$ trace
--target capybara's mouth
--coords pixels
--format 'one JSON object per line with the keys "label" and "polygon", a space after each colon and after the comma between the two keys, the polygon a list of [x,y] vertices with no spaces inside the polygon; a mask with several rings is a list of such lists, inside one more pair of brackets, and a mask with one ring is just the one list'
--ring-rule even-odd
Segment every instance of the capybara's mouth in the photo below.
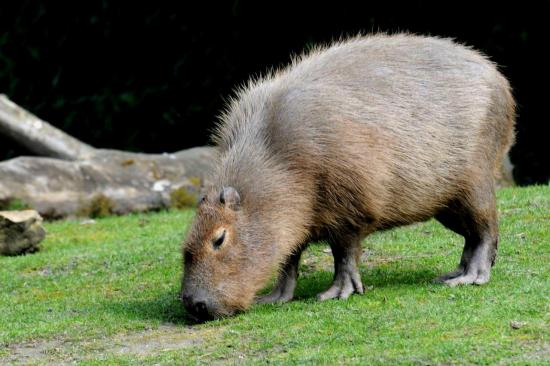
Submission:
{"label": "capybara's mouth", "polygon": [[186,319],[191,323],[194,324],[198,324],[203,323],[207,321],[214,320],[214,317],[209,315],[200,317],[188,311],[187,311],[186,315]]}
{"label": "capybara's mouth", "polygon": [[241,310],[234,310],[226,309],[222,311],[210,312],[196,312],[191,309],[185,308],[186,312],[186,318],[192,323],[200,324],[209,321],[230,317],[242,312]]}

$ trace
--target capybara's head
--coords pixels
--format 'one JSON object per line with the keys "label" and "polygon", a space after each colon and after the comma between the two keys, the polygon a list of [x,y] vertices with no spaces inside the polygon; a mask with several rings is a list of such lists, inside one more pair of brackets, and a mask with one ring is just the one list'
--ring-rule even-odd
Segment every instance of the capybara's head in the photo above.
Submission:
{"label": "capybara's head", "polygon": [[261,229],[255,224],[255,220],[242,205],[239,193],[232,187],[224,187],[218,191],[210,191],[199,203],[196,216],[183,247],[184,269],[181,297],[183,304],[189,313],[197,320],[206,320],[231,315],[238,311],[246,309],[253,301],[255,293],[265,284],[271,273],[271,266],[263,264],[265,251],[258,233]]}

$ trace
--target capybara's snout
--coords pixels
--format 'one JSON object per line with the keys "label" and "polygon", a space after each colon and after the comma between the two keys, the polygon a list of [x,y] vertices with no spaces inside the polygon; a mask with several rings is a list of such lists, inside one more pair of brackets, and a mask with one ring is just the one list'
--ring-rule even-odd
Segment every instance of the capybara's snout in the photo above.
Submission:
{"label": "capybara's snout", "polygon": [[227,315],[231,315],[234,312],[221,305],[206,292],[199,289],[197,290],[182,290],[181,297],[182,304],[190,317],[194,320],[200,322],[211,320]]}
{"label": "capybara's snout", "polygon": [[182,294],[181,299],[183,305],[187,312],[194,320],[201,321],[205,321],[213,318],[211,315],[212,310],[207,306],[207,302],[203,300],[197,300],[190,296]]}
{"label": "capybara's snout", "polygon": [[204,321],[209,320],[214,318],[214,314],[217,312],[213,303],[208,297],[204,291],[197,290],[183,289],[181,295],[181,300],[184,307],[187,312],[194,320],[199,321]]}

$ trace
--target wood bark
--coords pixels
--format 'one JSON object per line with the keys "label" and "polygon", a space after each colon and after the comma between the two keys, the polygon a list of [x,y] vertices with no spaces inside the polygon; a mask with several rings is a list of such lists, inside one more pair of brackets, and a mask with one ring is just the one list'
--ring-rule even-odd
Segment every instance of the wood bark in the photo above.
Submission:
{"label": "wood bark", "polygon": [[132,212],[159,209],[170,205],[171,192],[177,189],[187,189],[190,195],[199,195],[199,182],[204,183],[213,167],[216,151],[211,147],[199,147],[168,154],[150,154],[134,153],[116,150],[98,149],[86,144],[43,121],[12,102],[5,95],[0,95],[0,132],[12,138],[33,152],[43,156],[37,157],[22,157],[0,162],[0,204],[20,199],[46,217],[63,217],[86,212],[86,208],[98,197],[106,198],[112,212],[121,214]]}
{"label": "wood bark", "polygon": [[8,97],[0,93],[0,134],[6,135],[22,145],[30,151],[42,156],[52,157],[67,160],[79,160],[88,158],[95,154],[96,149],[65,133],[57,128],[42,120],[32,114],[11,101]]}

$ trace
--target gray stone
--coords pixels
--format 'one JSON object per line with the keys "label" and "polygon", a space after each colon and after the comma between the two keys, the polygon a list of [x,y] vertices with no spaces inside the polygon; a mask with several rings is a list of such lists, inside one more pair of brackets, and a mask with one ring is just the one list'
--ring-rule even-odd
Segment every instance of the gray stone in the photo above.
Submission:
{"label": "gray stone", "polygon": [[46,232],[42,225],[42,218],[35,210],[25,210],[21,211],[0,211],[0,255],[17,255],[35,252],[39,250],[39,243],[45,238]]}

